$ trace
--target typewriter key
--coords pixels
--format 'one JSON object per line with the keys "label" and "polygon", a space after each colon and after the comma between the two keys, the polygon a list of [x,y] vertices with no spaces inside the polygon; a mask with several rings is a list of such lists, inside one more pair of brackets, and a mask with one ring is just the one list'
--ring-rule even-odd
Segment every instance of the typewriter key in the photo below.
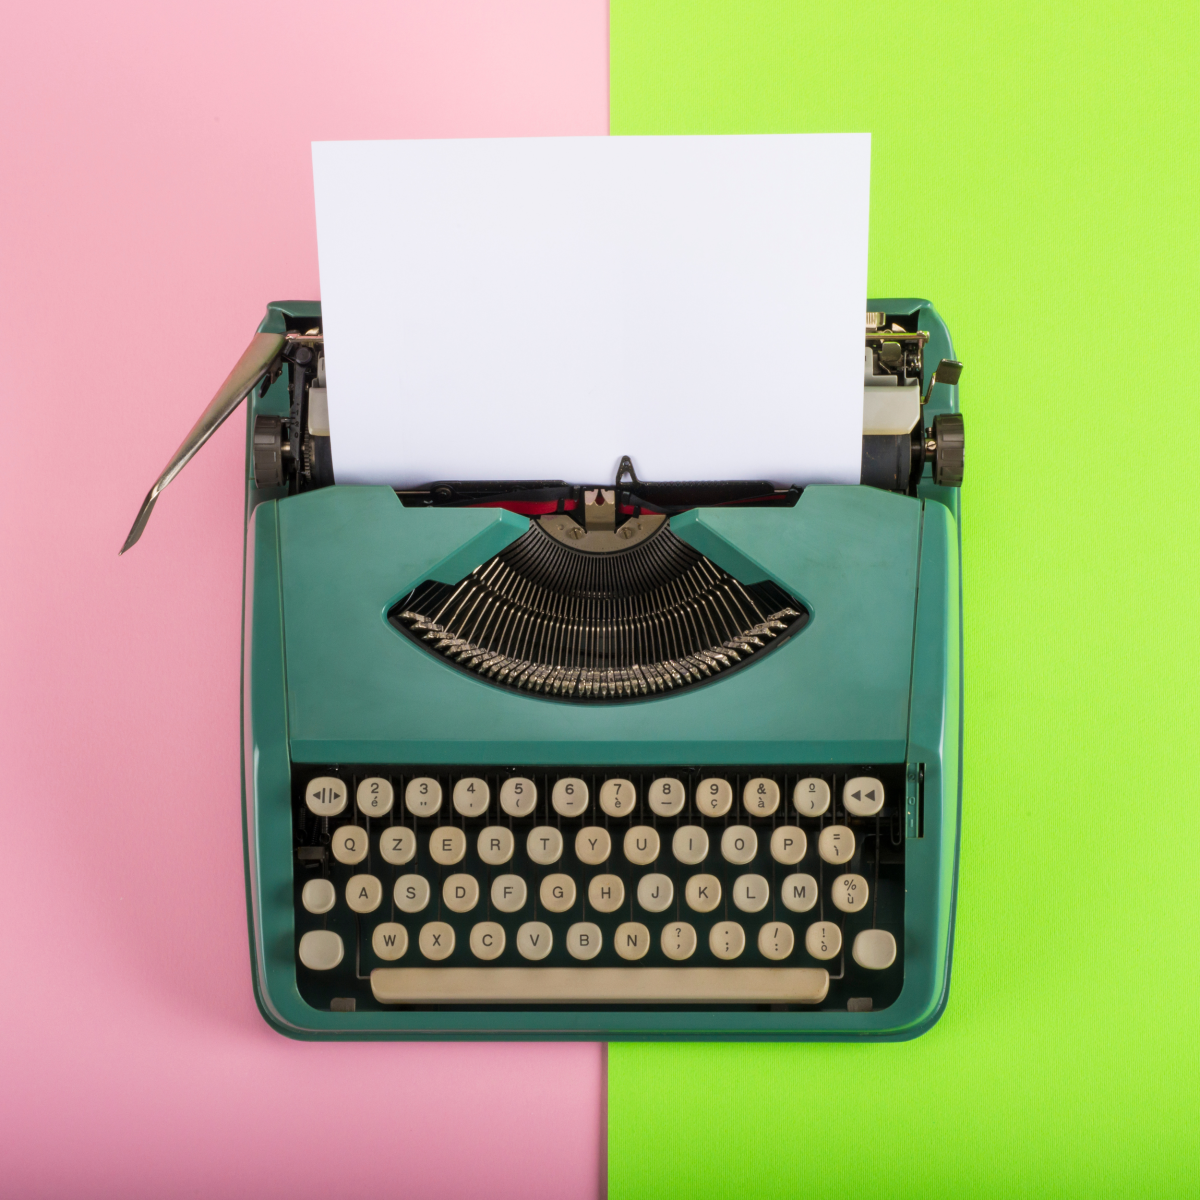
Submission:
{"label": "typewriter key", "polygon": [[565,778],[556,781],[552,793],[552,806],[559,815],[567,817],[575,817],[580,815],[586,810],[589,800],[588,786],[583,780],[576,778]]}
{"label": "typewriter key", "polygon": [[617,952],[623,959],[635,961],[645,956],[650,946],[650,934],[646,925],[636,922],[625,922],[618,926],[614,935],[614,946]]}
{"label": "typewriter key", "polygon": [[895,962],[897,949],[894,936],[889,932],[878,929],[862,930],[856,937],[852,949],[852,955],[856,963],[868,970],[882,970],[888,968]]}
{"label": "typewriter key", "polygon": [[686,797],[685,789],[679,780],[671,778],[657,779],[651,784],[647,794],[648,805],[655,814],[665,818],[674,817],[682,811]]}
{"label": "typewriter key", "polygon": [[472,929],[469,942],[472,953],[479,959],[491,961],[500,956],[505,949],[506,939],[504,928],[498,922],[478,922]]}
{"label": "typewriter key", "polygon": [[452,802],[455,809],[461,816],[474,817],[482,815],[487,809],[490,801],[490,789],[485,780],[478,778],[471,777],[458,780],[453,789]]}
{"label": "typewriter key", "polygon": [[842,947],[842,935],[840,927],[832,922],[822,921],[809,925],[805,937],[805,945],[809,954],[818,960],[825,961],[835,958],[840,952]]}
{"label": "typewriter key", "polygon": [[757,874],[743,874],[736,879],[731,890],[731,894],[735,905],[741,911],[752,913],[761,911],[769,900],[770,886],[765,877]]}
{"label": "typewriter key", "polygon": [[418,777],[410,781],[405,790],[405,805],[409,812],[416,816],[432,816],[440,810],[442,802],[442,788],[437,780],[426,777]]}
{"label": "typewriter key", "polygon": [[825,813],[829,807],[831,796],[829,785],[825,780],[818,778],[804,778],[796,784],[793,794],[793,803],[796,810],[803,816],[819,816]]}
{"label": "typewriter key", "polygon": [[706,858],[709,850],[709,839],[707,831],[700,826],[681,826],[675,831],[672,841],[672,851],[675,858],[684,865],[697,865]]}
{"label": "typewriter key", "polygon": [[443,902],[447,908],[456,913],[463,913],[473,910],[478,903],[480,891],[478,881],[474,876],[464,873],[450,874],[444,881],[442,889]]}
{"label": "typewriter key", "polygon": [[790,956],[794,948],[795,940],[791,926],[783,923],[773,922],[762,927],[758,936],[758,949],[763,956],[773,961],[780,961]]}
{"label": "typewriter key", "polygon": [[521,777],[507,779],[502,785],[500,793],[500,805],[505,813],[514,817],[523,817],[531,814],[537,803],[537,787],[531,780]]}
{"label": "typewriter key", "polygon": [[696,794],[697,809],[704,815],[710,817],[721,817],[729,812],[732,802],[732,789],[729,783],[722,779],[711,778],[703,780],[697,787]]}
{"label": "typewriter key", "polygon": [[543,878],[539,890],[539,896],[542,906],[551,912],[557,913],[566,912],[574,906],[576,898],[576,885],[571,877],[562,873],[554,873]]}
{"label": "typewriter key", "polygon": [[395,961],[404,956],[408,947],[408,934],[404,926],[394,922],[385,922],[376,926],[372,935],[372,949],[376,956],[385,961]]}
{"label": "typewriter key", "polygon": [[624,838],[624,854],[627,860],[635,865],[645,866],[657,860],[661,846],[660,835],[656,829],[646,826],[635,826],[627,831]]}
{"label": "typewriter key", "polygon": [[345,825],[338,828],[332,836],[330,848],[335,859],[342,864],[352,865],[362,862],[367,854],[369,843],[365,829],[352,825]]}
{"label": "typewriter key", "polygon": [[674,885],[670,876],[660,873],[652,873],[644,876],[639,880],[637,891],[638,903],[644,910],[655,913],[665,911],[674,901]]}
{"label": "typewriter key", "polygon": [[694,954],[697,944],[697,936],[695,928],[686,922],[668,924],[663,928],[660,941],[661,947],[665,956],[675,961],[684,961]]}
{"label": "typewriter key", "polygon": [[455,947],[455,932],[452,926],[445,922],[435,921],[424,924],[418,939],[421,952],[427,958],[437,961],[443,960],[451,955]]}
{"label": "typewriter key", "polygon": [[477,852],[481,861],[490,866],[502,865],[511,859],[514,851],[515,841],[512,831],[505,826],[489,826],[479,833],[477,841]]}
{"label": "typewriter key", "polygon": [[588,887],[588,901],[591,907],[602,913],[610,913],[617,910],[623,905],[625,898],[624,882],[620,876],[613,874],[602,874],[591,878]]}
{"label": "typewriter key", "polygon": [[743,790],[743,805],[747,812],[754,816],[770,816],[778,809],[780,797],[779,785],[771,778],[755,778],[748,781]]}
{"label": "typewriter key", "polygon": [[388,780],[378,777],[369,777],[359,783],[356,794],[357,806],[362,813],[369,817],[382,817],[391,811],[394,801],[394,793],[392,785]]}
{"label": "typewriter key", "polygon": [[505,913],[517,912],[525,905],[527,898],[527,887],[523,878],[514,874],[505,874],[494,877],[491,886],[491,904],[498,910]]}
{"label": "typewriter key", "polygon": [[818,842],[818,851],[821,858],[826,862],[836,865],[847,861],[852,858],[855,850],[855,836],[847,826],[832,825],[826,827],[821,831]]}
{"label": "typewriter key", "polygon": [[845,874],[838,877],[832,885],[832,899],[835,906],[843,912],[855,912],[860,910],[866,905],[869,895],[867,880],[863,876],[855,874]]}
{"label": "typewriter key", "polygon": [[312,970],[329,970],[338,966],[342,961],[344,949],[341,937],[331,930],[316,930],[305,933],[301,938],[298,949],[298,957],[303,965]]}
{"label": "typewriter key", "polygon": [[359,874],[351,877],[347,882],[345,889],[345,901],[352,911],[362,914],[372,912],[380,906],[383,894],[383,888],[379,879],[369,874]]}
{"label": "typewriter key", "polygon": [[522,924],[518,930],[516,940],[518,952],[526,959],[532,961],[539,961],[549,954],[553,944],[553,936],[550,927],[543,922],[533,921]]}
{"label": "typewriter key", "polygon": [[718,958],[724,960],[734,960],[741,955],[745,947],[745,934],[741,925],[732,921],[723,921],[713,926],[709,935],[710,950]]}
{"label": "typewriter key", "polygon": [[806,912],[812,909],[818,899],[818,885],[816,879],[809,874],[798,873],[789,876],[782,882],[780,898],[785,907],[794,912]]}
{"label": "typewriter key", "polygon": [[305,883],[301,896],[302,906],[309,912],[315,915],[321,915],[330,911],[336,902],[336,893],[333,883],[326,879],[312,879]]}
{"label": "typewriter key", "polygon": [[391,826],[383,831],[379,840],[380,856],[391,865],[402,865],[410,861],[416,853],[416,836],[412,829],[402,826]]}
{"label": "typewriter key", "polygon": [[609,779],[604,782],[601,788],[599,801],[601,809],[608,815],[615,818],[629,816],[636,806],[636,790],[632,782],[626,779]]}
{"label": "typewriter key", "polygon": [[607,830],[600,827],[593,826],[581,828],[577,833],[575,840],[575,853],[580,862],[590,865],[598,865],[607,861],[611,853],[611,836]]}
{"label": "typewriter key", "polygon": [[756,832],[751,827],[734,825],[724,829],[721,840],[721,853],[725,860],[736,865],[744,865],[750,863],[755,857],[758,849]]}
{"label": "typewriter key", "polygon": [[438,865],[454,865],[461,861],[466,854],[467,840],[465,832],[457,826],[440,826],[431,832],[429,838],[429,854]]}
{"label": "typewriter key", "polygon": [[793,865],[799,862],[805,857],[807,850],[807,838],[803,830],[794,826],[779,826],[772,833],[770,844],[771,855],[774,860],[784,865]]}
{"label": "typewriter key", "polygon": [[567,948],[572,957],[582,960],[590,960],[598,954],[602,946],[602,934],[599,926],[590,922],[579,922],[572,925],[567,932],[566,939]]}
{"label": "typewriter key", "polygon": [[847,811],[853,815],[863,817],[873,816],[879,812],[883,805],[885,796],[882,783],[873,777],[856,777],[848,780],[843,788],[843,803]]}
{"label": "typewriter key", "polygon": [[334,777],[323,776],[312,779],[307,785],[305,795],[306,804],[310,811],[321,817],[329,817],[338,815],[346,808],[347,788],[344,782]]}
{"label": "typewriter key", "polygon": [[561,858],[563,850],[563,839],[561,831],[552,826],[540,826],[530,830],[526,840],[526,850],[530,860],[539,865],[551,865]]}
{"label": "typewriter key", "polygon": [[689,878],[685,886],[685,900],[690,908],[698,912],[710,912],[721,903],[721,884],[717,877],[711,874],[697,874]]}
{"label": "typewriter key", "polygon": [[397,878],[393,891],[394,901],[397,908],[406,913],[416,913],[426,908],[429,902],[431,892],[429,881],[421,875],[407,874]]}

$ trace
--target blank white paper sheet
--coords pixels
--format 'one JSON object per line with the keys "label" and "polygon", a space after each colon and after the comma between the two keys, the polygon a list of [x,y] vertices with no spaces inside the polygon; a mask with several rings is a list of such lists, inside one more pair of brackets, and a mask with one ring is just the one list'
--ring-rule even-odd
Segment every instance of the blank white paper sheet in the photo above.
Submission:
{"label": "blank white paper sheet", "polygon": [[414,487],[439,480],[564,480],[569,483],[610,484],[625,453],[643,481],[766,479],[779,484],[859,482],[863,408],[862,366],[868,235],[870,134],[800,135],[427,140],[313,143],[313,160],[332,455],[337,482]]}

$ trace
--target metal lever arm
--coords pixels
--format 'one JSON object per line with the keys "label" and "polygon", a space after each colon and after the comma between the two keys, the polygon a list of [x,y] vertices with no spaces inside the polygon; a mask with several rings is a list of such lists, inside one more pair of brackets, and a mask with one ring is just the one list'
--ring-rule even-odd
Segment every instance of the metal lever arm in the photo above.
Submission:
{"label": "metal lever arm", "polygon": [[159,495],[264,376],[285,345],[285,336],[279,333],[256,333],[250,344],[189,433],[185,438],[146,497],[120,553],[128,551],[141,537]]}

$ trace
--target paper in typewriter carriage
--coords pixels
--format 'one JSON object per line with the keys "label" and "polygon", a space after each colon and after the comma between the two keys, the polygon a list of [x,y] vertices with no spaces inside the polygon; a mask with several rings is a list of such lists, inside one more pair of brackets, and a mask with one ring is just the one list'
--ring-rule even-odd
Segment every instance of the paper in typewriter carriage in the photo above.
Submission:
{"label": "paper in typewriter carriage", "polygon": [[641,479],[761,479],[783,484],[859,483],[863,431],[862,325],[866,294],[870,135],[816,135],[482,139],[314,143],[313,156],[333,468],[338,482],[414,487],[438,480],[558,480],[592,484],[613,480],[620,457],[629,454]]}

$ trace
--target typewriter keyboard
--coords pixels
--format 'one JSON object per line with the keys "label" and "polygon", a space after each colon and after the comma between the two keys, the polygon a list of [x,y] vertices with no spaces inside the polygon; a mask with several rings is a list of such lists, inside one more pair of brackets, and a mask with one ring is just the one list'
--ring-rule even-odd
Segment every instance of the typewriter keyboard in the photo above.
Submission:
{"label": "typewriter keyboard", "polygon": [[299,990],[312,1005],[334,1010],[486,1006],[818,1008],[861,1011],[893,1003],[902,985],[905,821],[904,766],[893,764],[834,768],[778,767],[544,768],[297,766],[294,770],[296,956]]}

